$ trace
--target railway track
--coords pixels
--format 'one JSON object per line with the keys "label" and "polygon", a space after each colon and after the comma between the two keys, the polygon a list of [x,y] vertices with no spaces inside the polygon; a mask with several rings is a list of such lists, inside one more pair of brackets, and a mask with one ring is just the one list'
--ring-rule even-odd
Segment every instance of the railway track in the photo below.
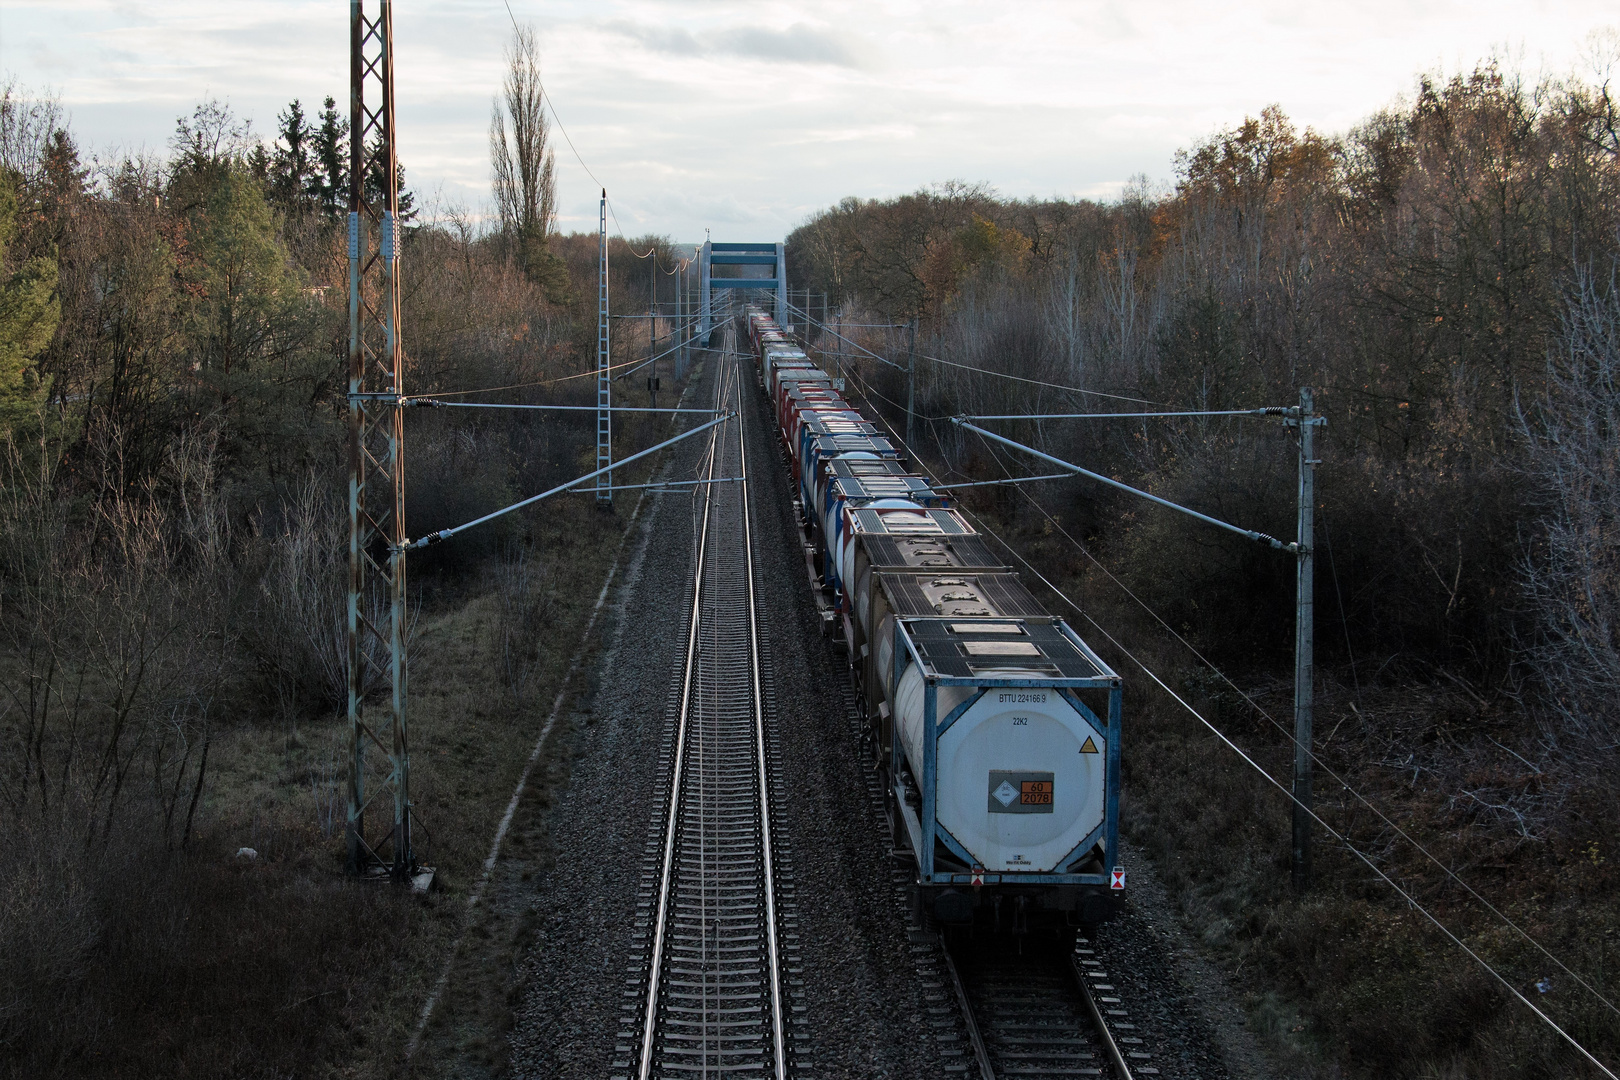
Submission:
{"label": "railway track", "polygon": [[1020,948],[1011,947],[1004,937],[986,935],[942,940],[946,962],[973,1048],[981,1080],[1007,1080],[1030,1077],[1113,1077],[1120,1080],[1159,1075],[1102,966],[1084,939],[1071,953],[1054,941],[1030,940]]}
{"label": "railway track", "polygon": [[715,1075],[785,1079],[795,1064],[791,1035],[798,954],[789,854],[773,843],[772,818],[780,771],[771,729],[774,702],[757,614],[739,366],[729,340],[716,377],[716,408],[735,412],[734,422],[718,427],[709,448],[704,479],[693,495],[695,559],[684,666],[671,689],[656,816],[649,829],[636,917],[644,936],[639,966],[625,991],[627,1009],[612,1072],[624,1080]]}

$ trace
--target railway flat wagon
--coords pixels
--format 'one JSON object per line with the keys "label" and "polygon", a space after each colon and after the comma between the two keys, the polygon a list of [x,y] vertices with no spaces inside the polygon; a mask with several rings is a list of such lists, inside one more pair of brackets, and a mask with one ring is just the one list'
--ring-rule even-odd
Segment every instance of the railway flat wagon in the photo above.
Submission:
{"label": "railway flat wagon", "polygon": [[796,482],[817,591],[825,593],[823,627],[838,626],[885,783],[892,830],[916,861],[915,900],[922,913],[943,923],[1017,931],[1100,923],[1110,916],[1119,893],[1118,824],[1121,680],[1064,621],[1049,614],[943,492],[913,470],[896,448],[762,310],[747,316],[760,372]]}
{"label": "railway flat wagon", "polygon": [[868,714],[884,718],[877,733],[880,751],[886,753],[892,742],[892,727],[887,721],[882,693],[886,683],[875,643],[892,636],[895,617],[1008,618],[1040,617],[1046,614],[1044,608],[1023,586],[1017,575],[1001,567],[954,568],[906,566],[875,566],[868,564],[856,589],[856,612],[849,624],[850,655],[858,658]]}
{"label": "railway flat wagon", "polygon": [[830,377],[823,371],[819,371],[814,363],[799,349],[786,347],[767,348],[761,353],[761,369],[768,395],[774,399],[781,376],[789,372],[816,373],[811,377],[830,383]]}
{"label": "railway flat wagon", "polygon": [[[947,508],[951,504],[948,496],[933,490],[926,479],[914,475],[870,473],[863,475],[828,475],[826,484],[821,488],[823,505],[819,507],[813,524],[819,531],[820,542],[830,550],[837,550],[844,509],[869,505],[881,501],[899,501],[921,508]],[[834,459],[837,464],[844,459]]]}
{"label": "railway flat wagon", "polygon": [[843,397],[827,381],[807,380],[784,380],[780,385],[775,406],[777,425],[784,432],[790,430],[792,414],[805,407],[847,406]]}
{"label": "railway flat wagon", "polygon": [[882,499],[863,505],[853,505],[846,501],[841,508],[835,547],[829,547],[827,560],[834,577],[831,583],[840,595],[840,610],[854,611],[857,587],[868,558],[865,540],[874,535],[924,541],[924,546],[939,537],[969,535],[974,531],[957,511],[946,509],[929,509],[905,499]]}

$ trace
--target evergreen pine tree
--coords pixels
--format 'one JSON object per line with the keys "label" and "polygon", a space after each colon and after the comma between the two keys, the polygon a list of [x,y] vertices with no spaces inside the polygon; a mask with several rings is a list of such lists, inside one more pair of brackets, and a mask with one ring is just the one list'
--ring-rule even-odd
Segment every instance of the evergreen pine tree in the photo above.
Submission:
{"label": "evergreen pine tree", "polygon": [[[73,218],[82,211],[91,196],[90,171],[80,160],[76,144],[65,128],[54,131],[42,155],[43,182],[38,192],[38,208],[42,214],[41,231],[36,237],[36,245],[61,245],[66,241],[68,228]],[[44,246],[36,246],[29,254],[44,253]]]}
{"label": "evergreen pine tree", "polygon": [[[380,132],[368,149],[370,163],[367,170],[365,190],[367,199],[380,206],[383,197],[385,170],[380,155]],[[405,167],[401,164],[396,164],[400,221],[408,223],[417,217],[413,194],[405,186]]]}
{"label": "evergreen pine tree", "polygon": [[[50,381],[40,376],[34,361],[50,342],[60,321],[60,304],[56,294],[58,267],[55,258],[33,257],[9,274],[0,269],[0,431],[11,431],[36,414],[49,391]],[[17,225],[16,173],[0,169],[0,266]]]}
{"label": "evergreen pine tree", "polygon": [[348,188],[349,124],[337,113],[334,97],[326,96],[320,118],[320,124],[313,134],[313,170],[306,190],[324,213],[335,216],[347,211],[348,204]]}
{"label": "evergreen pine tree", "polygon": [[311,207],[315,199],[310,189],[317,176],[316,165],[312,157],[317,132],[309,123],[299,100],[295,99],[278,117],[278,133],[271,172],[271,194],[276,203],[287,213],[300,216]]}
{"label": "evergreen pine tree", "polygon": [[251,175],[262,184],[268,184],[273,166],[273,159],[262,143],[255,143],[245,156],[245,163]]}

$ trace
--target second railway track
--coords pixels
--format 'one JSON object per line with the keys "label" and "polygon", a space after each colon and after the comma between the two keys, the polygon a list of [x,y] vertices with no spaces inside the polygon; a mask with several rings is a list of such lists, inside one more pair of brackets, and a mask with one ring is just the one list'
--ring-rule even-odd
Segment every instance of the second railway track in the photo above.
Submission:
{"label": "second railway track", "polygon": [[[715,374],[715,409],[733,417],[714,431],[692,496],[692,565],[682,660],[670,686],[652,821],[648,828],[635,916],[639,945],[624,987],[621,1025],[610,1074],[616,1080],[717,1075],[784,1079],[807,1076],[806,1035],[797,998],[802,972],[793,902],[791,854],[772,828],[782,788],[774,728],[775,703],[768,651],[762,647],[743,417],[746,379],[729,324]],[[1068,951],[1042,938],[1010,951],[1006,941],[961,936],[940,944],[973,1052],[967,1071],[984,1079],[1156,1075],[1117,999],[1089,948]]]}
{"label": "second railway track", "polygon": [[717,429],[693,500],[695,560],[684,664],[672,689],[671,724],[666,732],[657,815],[649,830],[636,920],[645,933],[640,967],[627,986],[625,1023],[612,1074],[628,1079],[704,1075],[787,1078],[793,1057],[790,1039],[792,1004],[787,978],[798,960],[791,913],[783,908],[792,886],[781,879],[790,859],[773,841],[772,816],[778,770],[770,727],[774,701],[760,644],[739,366],[729,347],[716,378],[716,409],[734,412],[733,421]]}

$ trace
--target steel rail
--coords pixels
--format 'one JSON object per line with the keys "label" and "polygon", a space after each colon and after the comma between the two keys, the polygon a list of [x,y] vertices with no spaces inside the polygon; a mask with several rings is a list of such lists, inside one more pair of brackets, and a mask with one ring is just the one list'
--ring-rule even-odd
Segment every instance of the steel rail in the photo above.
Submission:
{"label": "steel rail", "polygon": [[[993,1080],[1034,1074],[1056,1077],[1078,1077],[1098,1074],[1091,1062],[1097,1049],[1107,1058],[1117,1080],[1133,1080],[1133,1073],[1089,987],[1075,951],[1062,958],[1020,950],[1015,956],[1003,941],[1002,952],[987,959],[983,943],[962,946],[960,962],[950,939],[943,934],[936,938],[975,1057],[980,1080]],[[1095,1043],[1083,1043],[1087,1019],[1094,1030]],[[1077,995],[1056,992],[1063,984],[1072,984]],[[1052,996],[1042,997],[1043,986]]]}
{"label": "steel rail", "polygon": [[981,1080],[997,1080],[991,1059],[965,986],[948,946],[941,937],[939,943],[947,972],[951,980],[979,1069]]}
{"label": "steel rail", "polygon": [[[759,793],[759,803],[768,943],[768,977],[770,982],[775,1074],[778,1080],[786,1080],[785,1032],[783,1025],[780,972],[769,804],[769,775],[766,758],[766,740],[759,659],[753,552],[747,479],[747,457],[744,433],[744,414],[741,405],[741,378],[739,372],[735,381],[738,387],[737,430],[740,461],[742,517],[748,598],[748,610]],[[735,371],[740,361],[733,360]]]}
{"label": "steel rail", "polygon": [[[702,583],[714,486],[707,484],[704,488],[704,504],[697,553],[688,639],[677,724],[676,743],[672,763],[672,775],[656,914],[653,925],[653,936],[638,1077],[647,1080],[651,1074],[665,933],[668,920],[670,889],[684,768],[684,756],[703,597]],[[710,437],[709,470],[711,479],[718,464],[717,443],[718,430]],[[722,380],[717,382],[716,398],[719,403],[723,384]]]}
{"label": "steel rail", "polygon": [[710,440],[697,542],[689,628],[675,720],[665,817],[653,827],[662,834],[638,1055],[634,1075],[640,1080],[692,1071],[737,1072],[788,1080],[788,1047],[771,808],[772,780],[747,481],[746,431],[740,411],[741,367],[733,361],[717,371],[715,406],[738,418],[734,462],[729,433],[716,430]]}
{"label": "steel rail", "polygon": [[1086,980],[1085,975],[1075,955],[1071,953],[1069,960],[1069,965],[1078,988],[1105,1049],[1118,1073],[1119,1080],[1132,1080],[1132,1074],[1124,1055],[1113,1036]]}

